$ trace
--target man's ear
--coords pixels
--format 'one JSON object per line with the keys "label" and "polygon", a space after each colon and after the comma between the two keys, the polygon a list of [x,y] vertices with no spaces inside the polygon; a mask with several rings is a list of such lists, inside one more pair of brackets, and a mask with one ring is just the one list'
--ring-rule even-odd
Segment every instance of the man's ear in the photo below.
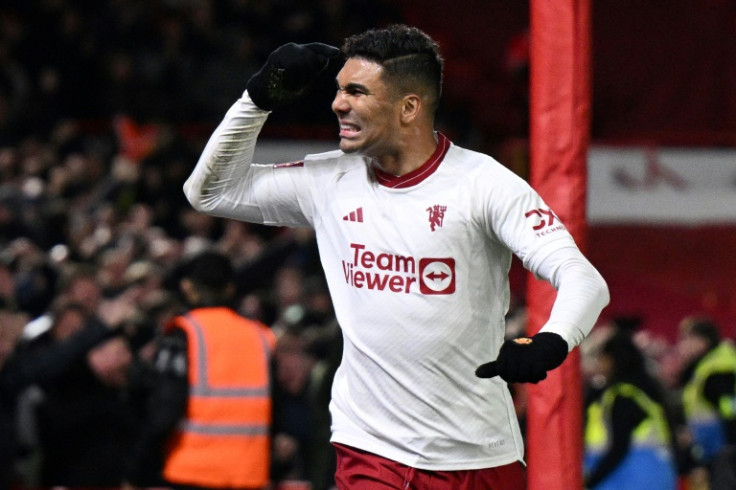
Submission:
{"label": "man's ear", "polygon": [[180,279],[179,285],[180,289],[184,295],[187,300],[192,303],[196,303],[199,297],[196,286],[191,280],[187,278]]}
{"label": "man's ear", "polygon": [[401,105],[401,119],[403,123],[410,123],[414,121],[418,118],[422,108],[422,98],[416,94],[407,94],[402,98]]}

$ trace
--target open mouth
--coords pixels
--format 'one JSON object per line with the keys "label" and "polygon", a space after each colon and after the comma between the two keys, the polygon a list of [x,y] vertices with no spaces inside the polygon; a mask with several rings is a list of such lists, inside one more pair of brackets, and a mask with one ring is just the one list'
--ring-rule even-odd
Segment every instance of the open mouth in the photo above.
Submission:
{"label": "open mouth", "polygon": [[340,125],[340,137],[348,138],[355,137],[360,131],[360,127],[354,124],[347,123],[341,122]]}

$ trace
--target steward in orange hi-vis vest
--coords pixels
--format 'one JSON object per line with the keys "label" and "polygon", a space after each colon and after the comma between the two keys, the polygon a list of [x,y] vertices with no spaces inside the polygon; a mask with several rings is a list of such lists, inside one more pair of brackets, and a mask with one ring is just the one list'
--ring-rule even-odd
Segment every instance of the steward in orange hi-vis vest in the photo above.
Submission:
{"label": "steward in orange hi-vis vest", "polygon": [[188,349],[188,376],[190,393],[185,417],[170,440],[163,472],[166,481],[196,486],[224,488],[262,488],[269,483],[270,449],[270,430],[272,419],[272,404],[270,394],[269,358],[275,344],[275,337],[268,327],[258,322],[246,319],[228,307],[205,307],[192,310],[186,314],[175,318],[169,328],[180,328],[186,333]]}

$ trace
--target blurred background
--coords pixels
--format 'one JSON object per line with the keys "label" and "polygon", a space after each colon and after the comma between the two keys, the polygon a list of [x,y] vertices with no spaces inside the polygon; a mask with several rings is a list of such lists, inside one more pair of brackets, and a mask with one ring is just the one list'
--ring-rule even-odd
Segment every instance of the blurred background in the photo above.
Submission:
{"label": "blurred background", "polygon": [[[0,143],[2,147],[3,203],[8,201],[19,176],[37,184],[36,195],[47,195],[53,186],[81,187],[70,181],[70,167],[96,166],[75,177],[89,180],[106,178],[121,156],[137,163],[136,185],[153,174],[165,174],[167,196],[159,195],[157,220],[184,232],[174,218],[183,203],[177,185],[189,170],[206,137],[272,49],[287,41],[340,43],[345,36],[367,27],[397,21],[413,23],[439,40],[446,58],[446,83],[439,128],[459,144],[491,154],[523,176],[528,172],[528,2],[466,0],[462,2],[335,0],[313,2],[168,0],[164,1],[4,1],[0,9]],[[728,0],[655,0],[644,3],[632,0],[598,0],[593,3],[593,86],[591,184],[588,194],[596,213],[590,217],[590,256],[610,282],[614,293],[610,311],[634,311],[645,318],[647,326],[665,335],[677,317],[692,309],[702,309],[731,324],[736,309],[733,288],[728,287],[728,271],[734,270],[733,194],[736,184],[733,154],[725,150],[736,146],[736,3]],[[335,127],[329,104],[334,85],[328,78],[309,100],[272,115],[263,138],[323,142],[327,147],[335,141]],[[60,222],[50,229],[16,215],[27,226],[44,228],[43,248],[61,243]],[[606,153],[596,160],[595,145],[641,151]],[[634,197],[640,211],[609,209]],[[682,216],[645,213],[652,207],[677,210]],[[3,223],[4,243],[19,233]],[[178,152],[178,166],[166,160]],[[147,199],[140,195],[131,197],[138,204]],[[607,202],[597,201],[599,195],[610,196]]]}
{"label": "blurred background", "polygon": [[[397,21],[416,25],[438,40],[446,60],[445,86],[437,127],[459,145],[490,154],[523,177],[528,177],[529,3],[516,0],[417,1],[345,0],[2,0],[0,12],[0,361],[22,339],[44,329],[36,321],[68,295],[70,272],[84,266],[92,270],[97,284],[89,310],[128,304],[133,352],[156,335],[158,325],[172,307],[181,261],[210,246],[229,254],[240,272],[239,311],[293,335],[285,340],[285,357],[299,355],[283,369],[309,373],[320,361],[334,361],[331,309],[310,231],[269,228],[215,219],[192,211],[180,190],[208,136],[273,49],[286,42],[322,42],[339,45],[346,36]],[[713,317],[726,337],[734,337],[736,314],[736,134],[736,2],[729,0],[596,0],[592,2],[592,142],[589,159],[587,254],[609,283],[612,299],[600,323],[626,319],[664,352],[676,342],[680,320],[695,313]],[[335,83],[327,77],[309,98],[272,114],[262,134],[261,161],[286,161],[336,144],[337,128],[329,106]],[[526,276],[517,262],[512,269],[513,308],[508,317],[522,327]]]}

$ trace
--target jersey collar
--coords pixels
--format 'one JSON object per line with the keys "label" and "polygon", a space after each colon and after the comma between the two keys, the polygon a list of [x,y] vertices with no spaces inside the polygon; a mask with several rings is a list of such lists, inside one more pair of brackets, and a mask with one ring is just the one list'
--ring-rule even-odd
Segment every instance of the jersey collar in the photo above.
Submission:
{"label": "jersey collar", "polygon": [[404,188],[416,185],[423,181],[435,172],[444,158],[450,146],[450,141],[444,134],[437,132],[438,144],[434,152],[426,162],[416,169],[409,173],[401,176],[392,175],[375,166],[371,167],[379,184],[391,188]]}

